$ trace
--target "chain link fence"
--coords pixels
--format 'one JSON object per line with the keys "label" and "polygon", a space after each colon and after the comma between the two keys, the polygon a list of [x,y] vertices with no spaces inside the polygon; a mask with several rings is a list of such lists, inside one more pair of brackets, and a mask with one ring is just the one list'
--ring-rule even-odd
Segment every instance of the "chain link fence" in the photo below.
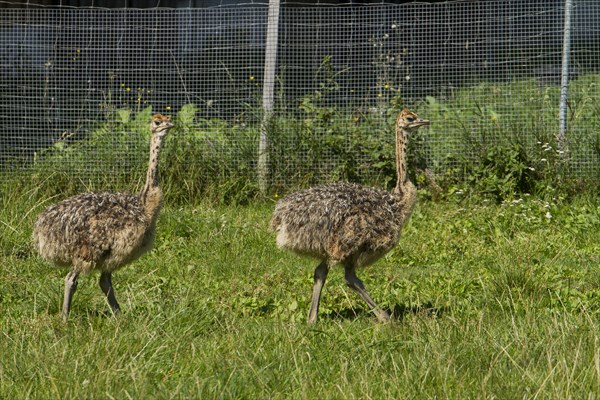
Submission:
{"label": "chain link fence", "polygon": [[[283,185],[295,177],[311,176],[310,180],[363,179],[380,172],[393,157],[393,115],[402,105],[413,108],[433,123],[414,140],[411,152],[415,164],[441,174],[461,164],[461,160],[477,160],[486,145],[520,143],[542,163],[549,158],[543,154],[566,157],[570,174],[594,180],[600,176],[600,2],[574,1],[571,41],[567,144],[568,154],[556,154],[565,4],[561,1],[515,1],[505,0],[335,6],[282,4],[280,10],[274,116],[267,129],[270,144],[268,161],[272,180]],[[47,172],[57,167],[91,179],[98,174],[127,174],[132,164],[145,164],[147,154],[141,150],[147,141],[146,122],[151,111],[172,114],[181,128],[170,140],[178,147],[200,145],[212,159],[256,169],[260,131],[268,3],[199,9],[122,9],[27,7],[0,8],[0,174],[43,166]],[[185,162],[199,164],[198,152]]]}

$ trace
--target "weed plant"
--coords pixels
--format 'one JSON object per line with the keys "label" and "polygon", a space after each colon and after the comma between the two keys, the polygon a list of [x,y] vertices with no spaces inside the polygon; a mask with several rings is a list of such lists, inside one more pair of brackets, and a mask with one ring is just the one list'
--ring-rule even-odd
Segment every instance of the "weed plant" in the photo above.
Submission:
{"label": "weed plant", "polygon": [[[541,86],[535,79],[508,83],[481,83],[473,87],[461,89],[445,97],[426,97],[425,102],[410,105],[433,122],[429,129],[419,131],[411,140],[409,159],[411,178],[423,188],[431,185],[433,175],[435,189],[450,192],[466,192],[488,196],[499,202],[510,198],[515,193],[540,193],[549,189],[576,192],[583,187],[596,189],[600,180],[600,142],[597,104],[600,75],[590,73],[571,82],[570,89],[569,139],[564,151],[556,147],[558,86]],[[315,75],[317,89],[308,93],[295,105],[286,105],[280,93],[280,108],[266,128],[270,143],[271,193],[283,193],[291,187],[305,186],[328,181],[348,180],[387,187],[394,182],[395,169],[393,125],[396,111],[405,105],[399,93],[389,99],[389,105],[372,108],[342,108],[335,99],[340,89],[336,81],[344,71],[334,71],[330,59],[325,59]],[[251,105],[231,122],[216,118],[203,119],[197,106],[190,103],[178,110],[175,116],[178,128],[166,142],[161,168],[164,185],[172,201],[185,204],[196,198],[209,198],[218,203],[245,203],[256,198],[258,191],[256,165],[261,116]],[[84,190],[103,189],[136,191],[141,185],[147,164],[148,138],[145,134],[152,107],[134,111],[127,109],[112,109],[106,113],[106,120],[89,128],[91,134],[84,139],[67,137],[56,140],[53,145],[36,153],[32,172],[8,174],[8,179],[41,187],[49,195],[68,195]]]}
{"label": "weed plant", "polygon": [[430,129],[419,133],[426,136],[422,141],[427,165],[438,172],[441,185],[448,188],[454,184],[473,193],[489,195],[500,201],[511,197],[513,193],[534,193],[546,190],[550,186],[574,191],[584,182],[591,182],[596,187],[600,177],[600,154],[598,147],[600,143],[598,115],[598,88],[600,84],[600,76],[596,74],[582,76],[570,83],[570,106],[568,139],[564,150],[558,148],[556,137],[558,130],[558,109],[560,90],[559,86],[542,86],[535,79],[503,84],[482,83],[472,88],[464,89],[455,95],[443,101],[429,96],[418,111],[434,122]]}
{"label": "weed plant", "polygon": [[[457,191],[487,196],[498,202],[509,199],[516,193],[538,194],[547,191],[577,192],[583,188],[597,190],[600,180],[600,128],[597,116],[599,74],[580,76],[571,83],[568,143],[563,151],[556,144],[559,87],[542,86],[533,80],[505,83],[482,83],[474,87],[461,89],[447,98],[426,97],[425,102],[410,105],[433,122],[429,129],[420,131],[410,139],[409,168],[412,178],[421,188],[453,193]],[[271,194],[285,192],[291,187],[301,187],[329,181],[347,180],[388,187],[394,182],[395,168],[394,145],[394,118],[398,109],[405,105],[400,95],[391,98],[388,108],[342,108],[334,100],[338,90],[337,74],[325,60],[316,78],[321,82],[318,88],[302,98],[297,105],[282,107],[266,127],[270,145],[269,159]],[[217,203],[244,204],[258,196],[256,165],[261,116],[250,108],[231,121],[216,118],[204,119],[196,105],[189,103],[174,114],[178,127],[166,142],[161,163],[163,182],[172,202],[187,204],[198,198],[208,198]],[[35,155],[33,171],[8,174],[8,179],[44,186],[49,195],[66,195],[90,189],[136,190],[141,186],[147,166],[148,138],[145,134],[152,107],[135,112],[125,109],[114,110],[105,121],[91,128],[92,133],[85,140],[60,140]]]}

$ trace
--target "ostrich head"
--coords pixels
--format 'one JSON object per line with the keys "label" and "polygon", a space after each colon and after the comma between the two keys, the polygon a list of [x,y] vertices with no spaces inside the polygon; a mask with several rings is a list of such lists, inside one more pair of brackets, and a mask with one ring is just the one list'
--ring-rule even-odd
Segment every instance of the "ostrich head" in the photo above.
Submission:
{"label": "ostrich head", "polygon": [[429,125],[430,122],[431,121],[419,118],[417,114],[405,108],[398,115],[396,123],[396,127],[406,132],[411,132],[424,125]]}
{"label": "ostrich head", "polygon": [[155,114],[152,118],[150,128],[153,135],[158,135],[159,137],[163,137],[167,134],[170,129],[174,127],[174,124],[171,122],[170,117],[159,114]]}

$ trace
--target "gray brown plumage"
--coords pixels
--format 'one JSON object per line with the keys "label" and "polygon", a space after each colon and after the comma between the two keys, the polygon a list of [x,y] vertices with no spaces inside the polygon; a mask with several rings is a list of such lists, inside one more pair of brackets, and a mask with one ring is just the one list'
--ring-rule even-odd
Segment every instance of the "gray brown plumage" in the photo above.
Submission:
{"label": "gray brown plumage", "polygon": [[396,122],[396,153],[397,183],[391,194],[379,188],[367,187],[350,183],[336,183],[317,186],[290,194],[277,203],[271,221],[271,228],[277,232],[277,245],[298,254],[314,257],[322,261],[315,271],[312,299],[308,317],[308,323],[316,323],[321,291],[329,271],[335,264],[342,264],[345,269],[345,279],[348,286],[358,293],[363,300],[372,308],[380,321],[389,321],[389,315],[374,302],[355,272],[356,268],[370,265],[394,247],[399,240],[402,227],[409,218],[416,200],[416,188],[409,180],[406,171],[406,153],[409,133],[421,126],[429,124],[429,121],[421,119],[410,110],[404,109],[398,115]]}
{"label": "gray brown plumage", "polygon": [[48,207],[38,217],[33,230],[33,240],[34,246],[44,260],[58,266],[72,268],[65,280],[64,298],[61,316],[65,320],[69,314],[72,297],[76,289],[78,276],[95,270],[100,271],[100,286],[105,295],[113,312],[118,313],[120,308],[114,294],[112,283],[112,272],[138,258],[152,248],[156,224],[162,201],[162,193],[159,186],[158,171],[159,155],[163,139],[173,126],[169,117],[157,114],[152,119],[150,126],[152,132],[149,163],[145,185],[139,194],[100,192],[79,194]]}

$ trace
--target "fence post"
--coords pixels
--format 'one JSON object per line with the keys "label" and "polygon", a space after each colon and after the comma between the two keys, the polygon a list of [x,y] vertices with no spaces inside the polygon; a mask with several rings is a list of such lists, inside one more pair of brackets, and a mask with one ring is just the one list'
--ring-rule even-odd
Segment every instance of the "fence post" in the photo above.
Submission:
{"label": "fence post", "polygon": [[265,52],[265,60],[263,84],[263,117],[260,129],[258,164],[258,171],[259,189],[264,195],[268,187],[268,179],[269,169],[268,165],[269,155],[269,141],[267,131],[272,119],[274,94],[276,62],[277,58],[278,32],[280,4],[280,0],[270,0],[269,5]]}
{"label": "fence post", "polygon": [[562,61],[561,82],[561,89],[559,109],[559,131],[556,138],[558,149],[563,160],[566,159],[568,150],[566,141],[567,121],[567,107],[568,95],[569,73],[571,34],[571,22],[572,0],[565,0],[564,28],[563,37]]}

